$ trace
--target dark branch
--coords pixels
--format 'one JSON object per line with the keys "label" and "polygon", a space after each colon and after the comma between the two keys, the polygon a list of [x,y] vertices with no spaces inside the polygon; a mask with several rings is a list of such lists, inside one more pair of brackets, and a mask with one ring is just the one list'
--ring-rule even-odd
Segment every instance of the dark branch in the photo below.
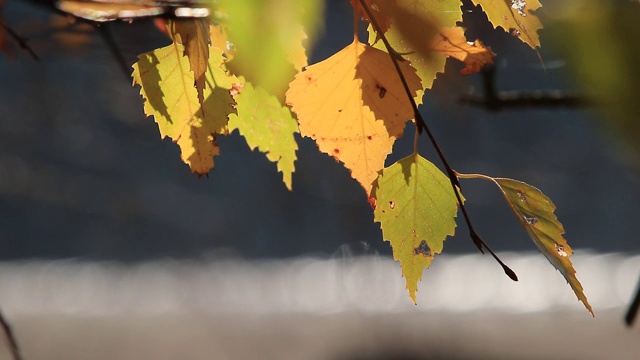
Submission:
{"label": "dark branch", "polygon": [[40,61],[40,58],[38,56],[28,44],[28,39],[24,38],[19,35],[12,29],[8,26],[6,24],[4,21],[0,21],[0,25],[14,40],[20,47],[31,55],[36,61]]}
{"label": "dark branch", "polygon": [[95,26],[103,39],[106,43],[110,51],[127,79],[129,79],[131,74],[131,69],[128,65],[120,49],[114,39],[111,32],[109,31],[108,24],[96,24]]}
{"label": "dark branch", "polygon": [[364,0],[359,1],[366,12],[375,30],[380,36],[389,54],[398,75],[402,83],[406,94],[412,106],[416,123],[418,133],[420,134],[424,131],[433,145],[446,170],[448,176],[459,205],[470,233],[471,238],[482,254],[484,253],[483,248],[487,250],[502,267],[505,272],[512,280],[517,281],[517,275],[505,264],[499,258],[488,246],[477,233],[474,228],[469,217],[460,195],[461,187],[456,173],[450,165],[432,133],[418,110],[418,108],[399,65],[398,60],[404,61],[404,59],[395,51],[386,38],[375,18]]}
{"label": "dark branch", "polygon": [[5,337],[7,340],[13,359],[14,360],[22,360],[17,342],[12,330],[9,324],[4,317],[0,310],[0,326],[2,327]]}
{"label": "dark branch", "polygon": [[545,92],[538,91],[534,92],[497,92],[495,84],[495,66],[488,66],[483,69],[482,74],[484,92],[484,96],[470,95],[463,96],[458,100],[462,104],[476,106],[484,108],[490,111],[499,111],[507,109],[517,109],[554,108],[558,107],[571,108],[581,108],[594,105],[584,97],[568,95],[559,91]]}

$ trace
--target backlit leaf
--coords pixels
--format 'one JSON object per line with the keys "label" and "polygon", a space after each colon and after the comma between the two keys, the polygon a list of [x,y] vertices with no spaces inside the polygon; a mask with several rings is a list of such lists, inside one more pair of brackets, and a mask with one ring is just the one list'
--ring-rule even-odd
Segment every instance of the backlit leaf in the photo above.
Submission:
{"label": "backlit leaf", "polygon": [[[393,48],[412,64],[421,80],[424,88],[431,88],[438,72],[443,72],[447,55],[431,52],[432,44],[438,29],[455,26],[457,21],[462,21],[462,14],[459,1],[406,0],[397,0],[393,11],[402,18],[395,19],[385,35]],[[384,44],[380,41],[376,41],[378,36],[371,26],[369,26],[369,40],[376,48],[385,50]],[[418,103],[422,102],[423,91],[419,91],[416,97]]]}
{"label": "backlit leaf", "polygon": [[479,72],[486,64],[492,64],[495,55],[490,48],[486,47],[478,40],[473,43],[468,43],[464,34],[464,29],[460,27],[449,27],[441,30],[434,40],[432,47],[433,50],[454,58],[464,63],[466,67],[460,71],[464,75]]}
{"label": "backlit leaf", "polygon": [[204,91],[204,104],[200,104],[194,84],[194,76],[187,57],[183,56],[185,49],[181,44],[175,43],[138,56],[139,61],[133,65],[133,83],[141,86],[141,94],[145,100],[144,109],[146,116],[154,116],[162,138],[168,136],[180,146],[182,160],[190,166],[191,170],[199,175],[207,174],[213,167],[213,156],[220,153],[215,140],[216,134],[223,134],[227,132],[228,115],[234,111],[233,106],[234,102],[229,90],[238,81],[235,77],[228,75],[224,68],[224,60],[221,50],[211,47],[206,75],[206,87]]}
{"label": "backlit leaf", "polygon": [[209,56],[210,35],[209,30],[209,21],[205,19],[179,19],[177,20],[170,20],[167,25],[168,34],[175,42],[184,46],[184,55],[188,58],[191,70],[194,74],[194,83],[201,106],[204,101],[204,90],[206,82],[205,73],[206,73]]}
{"label": "backlit leaf", "polygon": [[234,46],[229,39],[226,27],[220,24],[212,24],[210,27],[211,46],[219,49],[223,51],[228,61],[232,60],[235,53]]}
{"label": "backlit leaf", "polygon": [[269,160],[277,163],[278,171],[282,172],[284,182],[288,189],[292,190],[292,175],[296,158],[297,144],[293,135],[298,132],[298,126],[289,109],[281,104],[276,97],[269,94],[262,88],[254,87],[249,83],[245,83],[243,88],[234,97],[237,103],[236,109],[238,113],[229,115],[229,131],[238,130],[245,139],[252,150],[257,148],[266,155]]}
{"label": "backlit leaf", "polygon": [[[354,39],[353,43],[324,61],[310,66],[296,76],[286,94],[286,102],[297,115],[300,126],[300,133],[315,140],[320,150],[343,162],[369,195],[379,171],[383,168],[386,157],[391,152],[394,141],[402,135],[405,122],[413,117],[413,111],[392,62],[387,53],[361,43]],[[401,62],[401,68],[413,93],[420,88],[420,82],[409,62]]]}
{"label": "backlit leaf", "polygon": [[572,288],[578,299],[583,302],[588,311],[593,315],[594,313],[584,294],[582,285],[577,278],[570,257],[573,252],[571,248],[563,237],[564,229],[562,225],[554,214],[555,206],[540,190],[528,184],[508,178],[493,178],[483,175],[471,175],[475,177],[493,181],[499,187],[511,209],[521,225],[527,232],[536,245],[554,267],[560,271]]}
{"label": "backlit leaf", "polygon": [[448,177],[433,164],[416,153],[411,155],[384,169],[374,185],[372,196],[375,200],[374,220],[380,223],[384,240],[389,241],[393,249],[393,258],[400,262],[411,299],[416,302],[417,285],[422,276],[423,269],[429,266],[435,255],[441,253],[445,238],[454,234],[456,225],[455,218],[459,206]]}
{"label": "backlit leaf", "polygon": [[540,47],[538,31],[542,28],[541,22],[534,12],[541,7],[539,0],[472,0],[473,3],[481,6],[494,28],[501,27],[506,31],[519,38],[531,47],[534,48]]}

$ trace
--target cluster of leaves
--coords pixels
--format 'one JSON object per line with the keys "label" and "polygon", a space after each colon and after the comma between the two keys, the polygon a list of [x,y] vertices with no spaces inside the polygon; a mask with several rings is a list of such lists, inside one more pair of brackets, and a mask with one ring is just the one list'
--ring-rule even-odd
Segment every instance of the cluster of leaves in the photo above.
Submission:
{"label": "cluster of leaves", "polygon": [[[462,74],[471,74],[492,63],[496,55],[478,40],[469,42],[459,24],[462,20],[461,0],[349,0],[354,10],[354,34],[352,43],[325,60],[309,65],[303,45],[312,46],[322,15],[322,0],[248,0],[244,1],[219,1],[209,5],[207,17],[158,21],[159,26],[171,39],[170,45],[140,55],[133,67],[133,83],[140,86],[146,115],[154,117],[163,138],[168,136],[180,147],[182,160],[199,176],[208,174],[221,151],[216,140],[237,130],[251,148],[263,152],[269,160],[275,162],[287,188],[291,190],[297,148],[295,132],[314,140],[320,150],[343,164],[367,194],[384,238],[392,245],[394,258],[400,262],[411,299],[415,302],[417,287],[423,271],[442,250],[445,239],[455,233],[457,211],[461,209],[473,240],[481,251],[488,250],[514,281],[516,276],[475,233],[465,209],[459,178],[487,179],[497,185],[518,220],[545,256],[566,278],[580,301],[593,313],[570,261],[571,249],[563,237],[564,229],[555,216],[553,203],[537,189],[520,181],[477,174],[459,174],[449,165],[417,109],[427,89],[431,88],[437,73],[443,71],[447,57],[464,63]],[[538,0],[471,0],[476,5],[480,5],[495,28],[501,28],[535,49],[540,46],[538,31],[542,26],[535,12],[541,5]],[[385,161],[397,139],[402,137],[407,121],[417,126],[414,152],[401,160],[385,168]],[[417,141],[424,132],[429,137],[446,169],[442,171],[417,152]],[[369,23],[367,44],[357,37],[358,23],[361,19]]]}

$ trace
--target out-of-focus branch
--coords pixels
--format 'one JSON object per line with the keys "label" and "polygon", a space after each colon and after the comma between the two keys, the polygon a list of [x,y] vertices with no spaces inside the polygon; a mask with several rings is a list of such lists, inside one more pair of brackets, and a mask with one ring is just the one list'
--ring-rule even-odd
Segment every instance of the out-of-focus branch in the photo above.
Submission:
{"label": "out-of-focus branch", "polygon": [[490,111],[499,111],[509,109],[524,109],[555,108],[559,107],[570,108],[582,108],[592,106],[592,103],[585,98],[580,96],[569,95],[560,91],[510,92],[500,92],[496,90],[495,81],[495,66],[488,66],[481,72],[483,81],[484,92],[483,96],[473,95],[462,96],[458,101],[462,104],[476,106],[483,108]]}
{"label": "out-of-focus branch", "polygon": [[0,326],[3,331],[13,358],[13,360],[22,360],[17,342],[12,330],[9,324],[4,317],[0,310]]}

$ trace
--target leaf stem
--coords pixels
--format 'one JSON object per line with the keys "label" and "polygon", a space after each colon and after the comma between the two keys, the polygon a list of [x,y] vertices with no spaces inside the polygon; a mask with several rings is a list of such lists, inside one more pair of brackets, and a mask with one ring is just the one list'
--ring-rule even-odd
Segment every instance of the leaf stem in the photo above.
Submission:
{"label": "leaf stem", "polygon": [[481,238],[475,230],[464,205],[460,193],[461,187],[457,175],[446,159],[442,150],[438,144],[433,134],[422,117],[399,65],[398,59],[405,61],[393,48],[387,39],[374,16],[364,0],[360,0],[361,5],[367,14],[374,29],[384,44],[400,79],[406,94],[411,104],[415,119],[417,129],[416,134],[416,138],[424,131],[433,145],[438,155],[444,166],[448,176],[469,231],[472,240],[482,254],[484,254],[483,248],[487,250],[492,256],[502,267],[505,272],[512,280],[517,281],[517,275],[503,262],[499,258]]}

